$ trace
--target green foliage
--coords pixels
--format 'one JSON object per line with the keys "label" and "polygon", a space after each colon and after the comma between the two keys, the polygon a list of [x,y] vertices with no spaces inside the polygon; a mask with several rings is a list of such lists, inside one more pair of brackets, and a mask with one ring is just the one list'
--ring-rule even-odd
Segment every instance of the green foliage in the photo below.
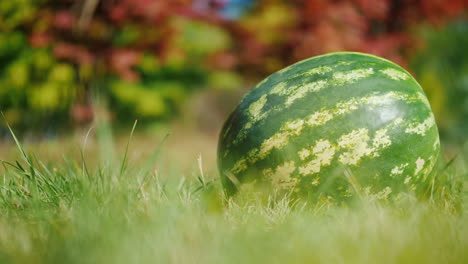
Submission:
{"label": "green foliage", "polygon": [[[67,118],[69,106],[74,100],[77,89],[75,69],[68,64],[62,63],[53,58],[49,49],[45,48],[32,48],[27,45],[25,36],[17,31],[0,33],[0,57],[2,63],[0,66],[0,102],[1,108],[10,124],[15,125],[24,126],[22,125],[44,127],[41,123],[52,117],[56,118],[62,115],[62,120]],[[3,39],[7,41],[1,41]]]}
{"label": "green foliage", "polygon": [[36,11],[37,7],[39,3],[44,2],[41,0],[2,0],[0,3],[0,32],[5,31],[13,30],[26,21],[32,19]]}
{"label": "green foliage", "polygon": [[170,118],[179,111],[187,98],[190,92],[198,88],[207,81],[207,72],[195,66],[176,65],[172,66],[164,66],[160,65],[155,57],[149,54],[145,54],[135,68],[141,79],[137,82],[131,82],[116,78],[104,81],[109,88],[108,90],[111,100],[110,108],[116,112],[120,122],[124,120],[131,122],[136,119],[141,120],[164,120]]}
{"label": "green foliage", "polygon": [[210,74],[209,79],[209,84],[215,89],[222,90],[226,90],[228,91],[237,89],[243,85],[243,81],[241,77],[237,74],[229,71],[215,71]]}
{"label": "green foliage", "polygon": [[232,42],[228,33],[219,27],[205,23],[198,22],[185,19],[177,19],[175,22],[175,27],[182,32],[181,33],[176,40],[174,44],[179,47],[181,47],[188,52],[189,57],[196,57],[205,56],[210,54],[228,49]]}
{"label": "green foliage", "polygon": [[140,32],[138,27],[134,25],[130,24],[126,25],[124,25],[113,37],[113,43],[117,46],[124,46],[128,45],[135,44],[141,36],[141,32]]}
{"label": "green foliage", "polygon": [[468,115],[468,53],[466,49],[468,46],[468,22],[462,20],[442,29],[437,30],[431,29],[427,29],[423,31],[423,35],[427,44],[424,50],[415,57],[412,64],[420,80],[422,86],[426,91],[436,114],[442,134],[445,138],[459,140],[465,140],[468,133],[468,124],[465,119]]}
{"label": "green foliage", "polygon": [[6,61],[10,60],[16,56],[18,52],[25,48],[27,44],[25,39],[27,39],[25,35],[17,31],[12,31],[14,32],[0,32],[0,57],[2,61]]}

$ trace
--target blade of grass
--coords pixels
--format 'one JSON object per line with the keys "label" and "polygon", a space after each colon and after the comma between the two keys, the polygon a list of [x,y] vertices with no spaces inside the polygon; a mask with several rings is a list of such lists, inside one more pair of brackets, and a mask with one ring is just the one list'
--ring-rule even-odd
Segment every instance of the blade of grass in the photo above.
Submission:
{"label": "blade of grass", "polygon": [[3,112],[1,112],[2,115],[8,129],[16,145],[20,152],[22,157],[26,162],[29,166],[31,166],[30,161],[25,151],[19,141],[12,129],[7,121],[7,120]]}
{"label": "blade of grass", "polygon": [[93,128],[94,127],[90,127],[87,132],[84,139],[83,145],[80,149],[80,154],[82,162],[82,169],[83,177],[87,178],[89,181],[90,176],[89,175],[88,167],[87,166],[85,157],[84,152],[85,146],[86,148],[88,138]]}
{"label": "blade of grass", "polygon": [[144,163],[143,167],[138,174],[140,175],[144,175],[144,177],[147,177],[150,171],[151,171],[159,157],[159,155],[161,151],[162,146],[169,136],[171,134],[167,133],[160,142],[155,149],[149,159]]}
{"label": "blade of grass", "polygon": [[17,170],[21,171],[25,171],[23,170],[19,167],[18,166],[13,164],[9,162],[4,160],[0,160],[0,161],[3,165],[6,171],[7,166],[6,168],[5,164],[6,165],[10,166]]}
{"label": "blade of grass", "polygon": [[458,157],[459,154],[457,154],[453,156],[446,164],[441,170],[441,173],[448,169],[451,165],[452,167],[452,165]]}
{"label": "blade of grass", "polygon": [[133,136],[133,134],[135,130],[138,120],[135,120],[134,124],[130,133],[130,135],[127,142],[125,150],[124,157],[122,161],[119,176],[121,177],[127,166],[128,158],[128,151],[130,142]]}

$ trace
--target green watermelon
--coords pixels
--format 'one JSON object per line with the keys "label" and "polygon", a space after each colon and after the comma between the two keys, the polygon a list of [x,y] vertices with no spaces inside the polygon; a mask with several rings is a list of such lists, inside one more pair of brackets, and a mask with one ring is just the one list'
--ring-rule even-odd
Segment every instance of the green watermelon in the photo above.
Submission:
{"label": "green watermelon", "polygon": [[356,192],[362,192],[380,198],[385,198],[405,192],[417,190],[422,184],[429,181],[429,176],[439,156],[440,149],[439,136],[433,113],[423,89],[408,72],[391,61],[372,55],[354,52],[336,52],[300,61],[269,76],[247,93],[228,118],[221,131],[218,147],[218,166],[223,185],[228,195],[232,195],[244,187],[257,187],[262,190],[280,191],[317,198],[338,199],[355,196]]}

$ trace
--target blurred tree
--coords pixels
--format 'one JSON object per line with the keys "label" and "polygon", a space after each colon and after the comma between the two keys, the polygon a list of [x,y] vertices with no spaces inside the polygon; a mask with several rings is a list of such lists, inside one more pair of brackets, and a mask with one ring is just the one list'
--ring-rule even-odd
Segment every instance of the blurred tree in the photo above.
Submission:
{"label": "blurred tree", "polygon": [[428,23],[439,26],[449,20],[465,14],[468,7],[468,1],[462,0],[445,1],[435,0],[301,0],[288,1],[273,0],[259,0],[252,10],[241,18],[239,25],[243,30],[238,30],[234,32],[239,43],[237,51],[244,65],[250,65],[271,72],[302,59],[332,51],[347,50],[366,52],[385,57],[406,67],[408,55],[412,54],[419,44],[417,37],[413,33],[415,28],[422,23]]}
{"label": "blurred tree", "polygon": [[406,66],[408,57],[420,44],[412,34],[414,27],[427,22],[438,26],[465,13],[468,5],[466,0],[441,1],[437,0],[298,0],[291,1],[273,0],[25,0],[1,0],[0,5],[0,30],[4,41],[0,41],[1,106],[10,118],[26,125],[32,119],[42,120],[38,113],[45,112],[51,117],[66,119],[70,112],[76,123],[84,123],[92,120],[91,94],[97,93],[108,99],[110,110],[119,121],[138,119],[151,120],[167,120],[179,112],[184,101],[194,89],[208,87],[224,90],[235,89],[250,80],[255,81],[298,60],[327,52],[341,50],[352,50],[374,53]]}

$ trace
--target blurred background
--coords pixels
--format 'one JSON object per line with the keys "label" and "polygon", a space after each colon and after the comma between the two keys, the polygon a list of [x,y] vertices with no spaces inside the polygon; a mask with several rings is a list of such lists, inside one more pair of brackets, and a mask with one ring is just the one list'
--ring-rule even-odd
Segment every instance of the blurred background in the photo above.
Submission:
{"label": "blurred background", "polygon": [[[464,0],[266,0],[0,0],[0,108],[6,120],[23,141],[47,159],[60,158],[70,147],[72,153],[90,130],[90,149],[94,138],[104,134],[109,144],[100,148],[122,148],[134,123],[138,119],[133,159],[137,159],[149,152],[168,134],[166,154],[178,157],[177,162],[189,159],[192,164],[199,154],[207,158],[208,167],[213,167],[218,133],[223,121],[245,92],[268,75],[299,60],[332,51],[350,50],[370,53],[390,59],[408,69],[423,86],[430,99],[447,151],[453,153],[467,147],[468,123],[468,1]],[[0,153],[2,160],[12,155],[12,140],[4,121],[0,125]]]}

